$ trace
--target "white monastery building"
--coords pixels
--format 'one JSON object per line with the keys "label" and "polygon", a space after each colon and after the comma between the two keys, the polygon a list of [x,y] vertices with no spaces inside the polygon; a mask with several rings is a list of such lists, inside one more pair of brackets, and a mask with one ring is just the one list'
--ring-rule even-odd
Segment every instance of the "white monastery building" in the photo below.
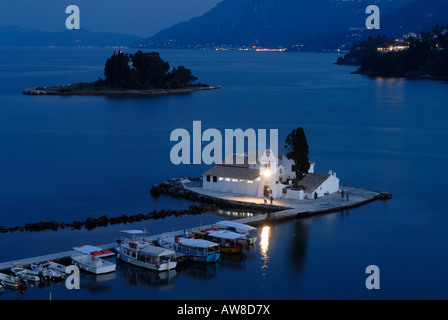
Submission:
{"label": "white monastery building", "polygon": [[[325,196],[339,191],[339,180],[334,173],[330,170],[328,174],[324,174],[314,173],[315,162],[310,162],[310,169],[303,179],[298,183],[300,188],[296,189],[292,188],[293,179],[295,179],[294,161],[287,159],[285,155],[279,154],[276,157],[270,149],[266,149],[262,154],[258,152],[255,157],[253,153],[249,154],[238,155],[234,154],[224,162],[203,173],[203,188],[218,191],[260,197],[274,198],[272,199],[286,198],[302,200]],[[250,163],[249,159],[256,159]]]}

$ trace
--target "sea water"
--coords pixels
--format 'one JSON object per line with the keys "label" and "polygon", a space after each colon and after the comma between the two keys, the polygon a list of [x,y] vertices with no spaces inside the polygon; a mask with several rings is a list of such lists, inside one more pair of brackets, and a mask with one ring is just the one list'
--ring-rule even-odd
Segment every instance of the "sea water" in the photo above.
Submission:
{"label": "sea water", "polygon": [[[388,202],[377,201],[356,209],[259,227],[257,244],[243,255],[227,257],[214,265],[188,264],[169,274],[158,274],[120,263],[115,274],[98,278],[82,273],[81,290],[68,290],[63,283],[29,288],[24,293],[6,290],[0,295],[2,299],[59,299],[428,299],[447,298],[448,275],[446,188],[447,175],[448,102],[447,85],[444,81],[374,78],[350,73],[357,68],[335,65],[338,54],[216,51],[160,50],[161,57],[173,66],[186,66],[204,83],[222,85],[221,89],[187,94],[148,98],[116,98],[97,96],[26,96],[21,93],[24,88],[95,80],[102,77],[106,58],[113,54],[114,49],[76,48],[3,48],[0,52],[0,226],[10,227],[43,220],[60,222],[83,221],[88,217],[131,215],[155,210],[187,208],[193,202],[164,196],[153,198],[149,192],[152,185],[173,177],[186,176],[198,177],[210,167],[203,165],[173,165],[170,161],[170,133],[177,128],[192,130],[193,121],[201,120],[203,128],[230,129],[278,129],[280,152],[288,132],[298,127],[304,127],[310,148],[310,159],[316,162],[316,173],[336,172],[341,184],[390,192],[394,198]],[[0,233],[0,262],[70,250],[81,243],[97,245],[114,242],[119,230],[145,228],[153,235],[253,214],[222,211],[97,228],[90,231],[65,229],[56,231]],[[381,286],[379,290],[368,290],[365,285],[368,265],[379,266]]]}

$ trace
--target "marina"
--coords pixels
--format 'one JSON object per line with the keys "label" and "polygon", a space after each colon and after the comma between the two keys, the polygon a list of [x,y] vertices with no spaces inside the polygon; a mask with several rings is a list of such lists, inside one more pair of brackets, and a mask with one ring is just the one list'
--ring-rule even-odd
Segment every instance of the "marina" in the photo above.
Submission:
{"label": "marina", "polygon": [[[147,235],[145,230],[120,230],[125,236],[118,238],[116,242],[96,246],[90,245],[80,245],[68,251],[47,255],[0,263],[0,272],[9,272],[16,269],[18,274],[3,274],[1,283],[6,287],[22,288],[23,284],[19,276],[28,265],[32,271],[42,277],[44,273],[52,272],[53,276],[48,276],[54,281],[60,279],[54,274],[64,272],[65,266],[60,261],[70,261],[81,269],[95,275],[113,273],[116,269],[116,264],[105,259],[115,256],[126,263],[149,270],[160,271],[169,271],[175,269],[179,263],[185,260],[206,263],[214,263],[219,261],[221,253],[242,253],[246,246],[256,244],[257,237],[252,234],[258,227],[288,219],[304,218],[314,215],[334,212],[360,206],[379,199],[383,199],[381,193],[358,188],[352,188],[345,186],[343,190],[350,190],[351,196],[350,201],[343,201],[340,195],[336,194],[318,199],[303,201],[291,201],[287,199],[279,199],[277,205],[286,209],[275,212],[260,213],[249,217],[233,220],[222,220],[210,225],[152,235]],[[220,194],[216,191],[205,190],[187,184],[184,189],[210,197],[231,202],[243,202],[247,205],[253,204],[257,205],[261,204],[261,199],[245,197],[238,195]],[[21,270],[17,269],[19,262]]]}

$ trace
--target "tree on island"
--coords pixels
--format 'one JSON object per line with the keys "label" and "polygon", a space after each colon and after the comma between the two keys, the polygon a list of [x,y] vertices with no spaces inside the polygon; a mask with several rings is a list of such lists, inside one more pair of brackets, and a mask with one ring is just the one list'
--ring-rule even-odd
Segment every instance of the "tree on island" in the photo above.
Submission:
{"label": "tree on island", "polygon": [[129,83],[131,76],[130,68],[129,67],[129,63],[130,59],[128,55],[123,54],[121,52],[117,55],[115,54],[108,59],[107,60],[105,66],[104,74],[106,78],[104,82],[108,86],[116,88],[119,87],[125,87]]}
{"label": "tree on island", "polygon": [[298,183],[305,175],[309,171],[310,167],[308,156],[309,152],[309,148],[304,130],[305,129],[301,128],[294,129],[287,137],[285,141],[286,145],[285,146],[288,152],[286,155],[287,158],[294,161],[295,165],[295,169],[296,177],[294,186],[298,188]]}
{"label": "tree on island", "polygon": [[136,89],[175,89],[196,86],[200,86],[201,84],[196,84],[197,77],[193,76],[191,70],[181,66],[173,68],[171,72],[169,63],[164,61],[157,52],[153,52],[145,53],[140,50],[134,54],[126,54],[121,51],[107,59],[105,66],[104,74],[106,78],[104,82],[105,85],[113,88]]}

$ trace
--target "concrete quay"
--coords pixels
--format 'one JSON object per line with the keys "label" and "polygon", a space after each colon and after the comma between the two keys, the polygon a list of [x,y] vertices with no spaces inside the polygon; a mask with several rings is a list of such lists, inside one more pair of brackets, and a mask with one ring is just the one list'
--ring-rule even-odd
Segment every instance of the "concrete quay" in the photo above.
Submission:
{"label": "concrete quay", "polygon": [[[262,212],[246,218],[243,218],[233,221],[254,226],[258,226],[267,223],[273,223],[288,219],[304,218],[314,215],[335,212],[361,206],[376,200],[386,200],[391,198],[390,194],[358,188],[343,186],[344,190],[349,192],[349,199],[341,197],[341,193],[336,193],[316,199],[301,200],[285,199],[275,199],[273,205],[264,203],[264,199],[237,194],[226,193],[217,191],[203,189],[200,183],[196,182],[179,183],[175,181],[176,188],[182,188],[185,195],[189,197],[193,194],[200,201],[212,202],[215,199],[218,204],[227,203],[229,207],[242,208],[242,207],[253,208]],[[24,266],[47,261],[56,261],[70,258],[73,254],[80,253],[74,250],[47,255],[0,263],[0,271],[8,270],[16,264],[19,263]],[[183,234],[184,230],[179,230],[160,234],[150,235],[151,239],[155,240],[163,235],[179,235]],[[96,246],[102,249],[114,249],[115,242]],[[206,228],[211,226],[201,226],[201,228]]]}
{"label": "concrete quay", "polygon": [[289,199],[274,199],[272,206],[268,199],[268,204],[264,204],[264,199],[256,197],[204,189],[197,183],[185,183],[184,188],[190,191],[209,198],[216,198],[222,200],[227,200],[231,203],[239,202],[248,204],[249,203],[254,205],[267,207],[274,206],[282,209],[272,212],[238,220],[238,222],[253,225],[258,225],[267,221],[272,222],[288,219],[297,218],[302,218],[313,215],[334,212],[344,210],[361,206],[373,201],[383,199],[390,199],[390,194],[347,186],[342,186],[345,193],[349,192],[349,198],[343,197],[340,192],[335,193],[316,199],[299,200]]}

